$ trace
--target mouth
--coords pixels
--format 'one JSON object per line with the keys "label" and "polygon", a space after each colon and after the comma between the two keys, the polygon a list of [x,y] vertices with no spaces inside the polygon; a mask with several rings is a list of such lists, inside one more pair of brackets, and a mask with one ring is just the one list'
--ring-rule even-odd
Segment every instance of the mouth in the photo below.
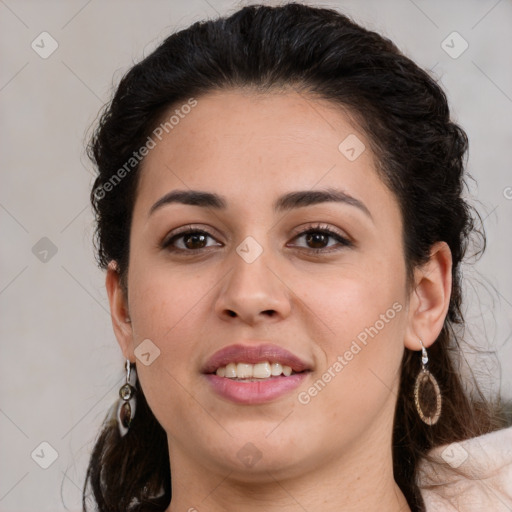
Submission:
{"label": "mouth", "polygon": [[275,377],[283,376],[288,377],[293,374],[299,373],[301,372],[295,372],[290,366],[275,362],[264,361],[256,364],[252,364],[245,362],[231,362],[224,366],[218,367],[215,373],[218,376],[240,381],[259,381]]}
{"label": "mouth", "polygon": [[263,345],[251,346],[238,344],[229,346],[215,353],[204,366],[202,372],[206,377],[215,392],[224,398],[239,403],[250,404],[263,403],[276,399],[294,389],[303,382],[307,375],[312,369],[311,365],[290,352],[276,345]]}

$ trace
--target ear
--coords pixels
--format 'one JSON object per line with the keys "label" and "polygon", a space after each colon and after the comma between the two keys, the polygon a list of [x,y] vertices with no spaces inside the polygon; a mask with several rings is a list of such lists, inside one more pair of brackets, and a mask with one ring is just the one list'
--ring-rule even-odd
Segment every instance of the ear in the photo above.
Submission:
{"label": "ear", "polygon": [[408,312],[408,324],[404,340],[405,346],[411,350],[420,350],[421,346],[418,337],[422,340],[424,346],[428,347],[434,343],[442,329],[449,307],[451,294],[452,280],[452,257],[450,249],[446,242],[437,242],[432,246],[429,261],[414,271],[414,286],[411,294]]}
{"label": "ear", "polygon": [[111,319],[115,335],[125,358],[134,361],[133,352],[133,330],[129,314],[126,294],[121,284],[120,275],[118,271],[116,261],[109,262],[106,277],[106,287],[110,305]]}

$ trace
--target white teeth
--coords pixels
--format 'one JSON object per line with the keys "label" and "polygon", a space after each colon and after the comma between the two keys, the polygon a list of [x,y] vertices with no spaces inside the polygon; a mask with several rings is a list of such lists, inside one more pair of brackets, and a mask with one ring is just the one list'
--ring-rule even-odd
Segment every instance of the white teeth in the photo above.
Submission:
{"label": "white teeth", "polygon": [[236,378],[237,376],[237,365],[234,363],[229,363],[225,368],[225,377],[230,378]]}
{"label": "white teeth", "polygon": [[253,365],[244,363],[237,363],[236,368],[237,378],[252,378],[253,376]]}
{"label": "white teeth", "polygon": [[289,377],[292,373],[292,369],[290,366],[282,365],[279,363],[270,363],[267,361],[255,364],[243,363],[230,363],[223,367],[219,367],[216,371],[216,376],[237,379],[265,379],[274,376],[278,376],[282,374]]}
{"label": "white teeth", "polygon": [[271,371],[270,364],[267,362],[263,362],[265,363],[260,363],[253,365],[253,377],[261,379],[270,377],[271,375]]}
{"label": "white teeth", "polygon": [[271,375],[274,376],[279,376],[282,372],[283,368],[281,364],[279,363],[272,363],[271,366]]}

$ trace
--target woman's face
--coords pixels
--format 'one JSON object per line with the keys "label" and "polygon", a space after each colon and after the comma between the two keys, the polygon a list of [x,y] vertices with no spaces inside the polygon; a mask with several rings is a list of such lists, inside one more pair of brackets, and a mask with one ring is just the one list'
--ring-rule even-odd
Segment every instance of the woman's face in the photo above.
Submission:
{"label": "woman's face", "polygon": [[[125,355],[137,363],[138,375],[151,408],[168,435],[172,467],[187,464],[227,473],[234,470],[243,479],[296,475],[344,458],[349,460],[368,447],[388,450],[406,329],[408,300],[402,240],[402,222],[397,200],[376,174],[374,157],[364,134],[335,105],[294,92],[262,94],[236,90],[213,93],[197,98],[197,103],[150,151],[143,162],[131,229],[127,308],[131,321],[129,335],[120,339]],[[270,371],[280,372],[277,363],[298,370],[289,376],[236,380],[251,371],[262,377]],[[190,205],[184,198],[194,190],[209,196]],[[173,201],[169,194],[178,191],[183,194]],[[322,197],[329,190],[338,200]],[[196,234],[182,235],[190,227]],[[231,363],[254,363],[235,367]]]}

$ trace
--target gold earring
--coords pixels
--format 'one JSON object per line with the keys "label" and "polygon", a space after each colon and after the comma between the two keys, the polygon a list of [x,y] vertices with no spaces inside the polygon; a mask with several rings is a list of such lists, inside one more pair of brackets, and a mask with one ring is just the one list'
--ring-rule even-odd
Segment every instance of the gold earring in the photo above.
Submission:
{"label": "gold earring", "polygon": [[[416,378],[414,389],[414,398],[416,409],[422,421],[430,426],[436,424],[441,414],[441,393],[438,383],[434,377],[426,367],[428,360],[427,352],[423,344],[421,339],[418,338],[421,344],[422,358],[421,356],[422,367]],[[427,405],[427,409],[425,412],[425,405]]]}

